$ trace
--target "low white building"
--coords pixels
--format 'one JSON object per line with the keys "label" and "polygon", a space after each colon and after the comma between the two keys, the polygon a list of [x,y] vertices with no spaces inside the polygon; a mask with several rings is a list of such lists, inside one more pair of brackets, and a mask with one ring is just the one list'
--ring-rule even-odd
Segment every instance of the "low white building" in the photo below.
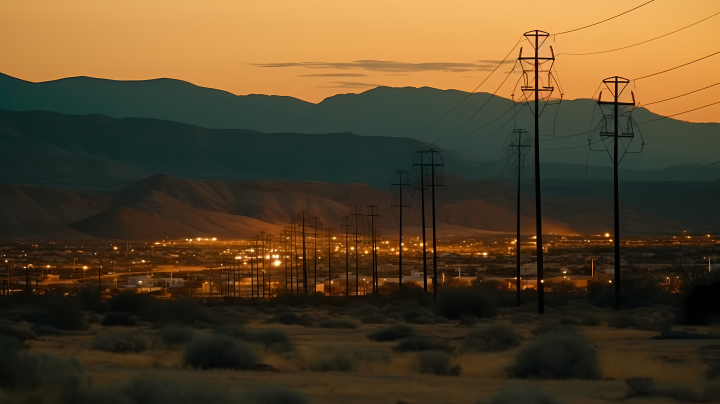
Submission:
{"label": "low white building", "polygon": [[127,287],[144,288],[175,288],[184,286],[184,278],[157,277],[141,275],[139,276],[129,276],[127,282]]}

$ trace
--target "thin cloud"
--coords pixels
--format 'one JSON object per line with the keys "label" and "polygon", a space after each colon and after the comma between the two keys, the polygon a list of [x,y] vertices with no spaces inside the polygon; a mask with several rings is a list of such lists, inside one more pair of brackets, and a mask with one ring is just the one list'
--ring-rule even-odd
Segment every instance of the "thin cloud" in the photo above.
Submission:
{"label": "thin cloud", "polygon": [[351,88],[355,89],[362,88],[370,88],[381,87],[385,85],[380,84],[376,84],[357,82],[331,82],[328,84],[333,84],[335,85],[321,86],[317,86],[320,88]]}
{"label": "thin cloud", "polygon": [[[437,62],[419,63],[414,63],[391,61],[369,60],[361,60],[350,62],[298,62],[276,63],[268,63],[252,64],[253,66],[265,68],[276,68],[299,67],[314,69],[334,69],[345,70],[354,69],[378,72],[394,73],[411,72],[438,71],[449,72],[492,71],[500,61],[495,61],[485,60],[474,63]],[[502,63],[515,63],[512,61]]]}
{"label": "thin cloud", "polygon": [[367,74],[359,73],[320,73],[316,74],[307,74],[295,76],[298,77],[364,77],[368,76]]}

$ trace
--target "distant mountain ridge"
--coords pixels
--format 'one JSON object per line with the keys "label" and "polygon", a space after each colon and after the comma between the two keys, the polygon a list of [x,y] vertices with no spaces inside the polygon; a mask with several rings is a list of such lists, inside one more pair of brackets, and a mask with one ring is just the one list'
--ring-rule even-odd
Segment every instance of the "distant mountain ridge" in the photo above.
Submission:
{"label": "distant mountain ridge", "polygon": [[[362,136],[407,137],[426,143],[433,141],[446,150],[458,150],[458,157],[469,161],[486,159],[506,144],[508,134],[515,125],[530,129],[532,120],[527,108],[521,109],[516,119],[512,118],[512,101],[485,93],[468,94],[462,91],[427,88],[398,88],[380,87],[357,94],[344,94],[330,97],[317,104],[283,96],[251,95],[237,96],[224,91],[201,87],[180,80],[162,79],[138,81],[120,81],[82,77],[69,78],[41,83],[33,83],[0,74],[0,108],[15,111],[43,110],[75,115],[99,114],[115,118],[135,117],[167,120],[215,129],[241,129],[266,133],[321,134],[338,133],[351,133]],[[716,148],[720,147],[720,123],[696,124],[672,119],[665,119],[643,125],[642,131],[646,141],[645,152],[623,160],[623,167],[630,169],[655,169],[678,165],[698,165],[714,161]],[[583,165],[588,160],[585,136],[563,137],[581,133],[589,129],[585,120],[593,115],[594,100],[569,100],[562,103],[557,111],[551,105],[541,120],[541,130],[544,135],[542,157],[544,162]],[[650,121],[659,117],[639,107],[634,114],[638,122]],[[590,155],[590,165],[609,165],[608,158],[600,153]],[[427,125],[467,96],[467,100],[440,121],[431,126]],[[461,124],[486,102],[485,107],[458,130]]]}

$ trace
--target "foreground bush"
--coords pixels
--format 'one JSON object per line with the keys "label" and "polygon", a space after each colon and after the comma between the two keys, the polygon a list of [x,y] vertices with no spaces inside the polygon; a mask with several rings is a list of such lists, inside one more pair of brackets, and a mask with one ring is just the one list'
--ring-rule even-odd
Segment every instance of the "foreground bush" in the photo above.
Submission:
{"label": "foreground bush", "polygon": [[459,376],[462,370],[459,364],[454,366],[451,365],[451,357],[446,352],[430,350],[418,353],[419,369],[421,373],[450,376]]}
{"label": "foreground bush", "polygon": [[574,333],[551,333],[537,339],[526,346],[517,354],[515,364],[507,369],[509,376],[519,378],[559,379],[599,379],[601,375],[596,349],[583,337]]}
{"label": "foreground bush", "polygon": [[439,289],[435,310],[436,314],[451,319],[459,319],[466,315],[472,315],[481,318],[487,318],[495,316],[498,310],[498,304],[496,299],[486,292],[477,288],[465,287],[447,287]]}
{"label": "foreground bush", "polygon": [[163,342],[167,345],[174,346],[186,343],[192,340],[194,336],[194,332],[191,328],[175,326],[165,327],[161,332],[161,337]]}
{"label": "foreground bush", "polygon": [[512,324],[505,322],[497,322],[492,324],[477,327],[471,330],[467,335],[464,343],[463,350],[471,352],[501,352],[518,346],[523,339]]}
{"label": "foreground bush", "polygon": [[502,388],[495,397],[486,404],[558,404],[561,403],[553,396],[545,391],[533,386],[511,386],[509,385]]}
{"label": "foreground bush", "polygon": [[145,350],[146,346],[146,341],[143,335],[135,332],[124,330],[113,330],[97,335],[92,344],[93,348],[99,350],[118,353],[133,352],[140,352]]}
{"label": "foreground bush", "polygon": [[394,341],[400,339],[405,338],[410,335],[414,331],[411,327],[401,324],[397,324],[386,328],[375,330],[367,334],[367,338],[371,340],[380,342],[389,341]]}
{"label": "foreground bush", "polygon": [[248,369],[258,363],[258,357],[251,347],[247,345],[239,343],[233,338],[226,336],[206,336],[192,341],[187,347],[183,359],[184,364],[193,368],[206,369],[220,368],[221,369]]}

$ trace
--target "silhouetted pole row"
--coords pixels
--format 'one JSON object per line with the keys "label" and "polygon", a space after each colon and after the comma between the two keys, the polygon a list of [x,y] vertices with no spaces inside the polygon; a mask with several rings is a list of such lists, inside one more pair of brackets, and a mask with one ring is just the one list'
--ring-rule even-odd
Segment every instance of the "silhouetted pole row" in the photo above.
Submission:
{"label": "silhouetted pole row", "polygon": [[[399,280],[398,285],[400,292],[402,289],[402,273],[403,267],[402,263],[403,253],[403,240],[402,229],[403,231],[402,217],[404,213],[404,208],[409,208],[410,206],[404,204],[405,200],[403,190],[404,183],[407,179],[407,174],[405,170],[399,170],[395,171],[397,178],[391,185],[392,188],[397,187],[397,193],[393,197],[393,203],[391,207],[392,209],[398,208],[399,233],[398,246],[399,257],[398,272]],[[424,228],[423,231],[423,249],[425,248],[424,243]],[[403,175],[405,175],[406,179],[403,181]],[[424,214],[424,207],[423,209],[423,216]],[[423,219],[423,226],[424,224],[424,217]]]}
{"label": "silhouetted pole row", "polygon": [[345,241],[346,263],[346,288],[345,290],[346,296],[349,296],[349,290],[350,292],[349,283],[349,235],[351,224],[349,216],[342,216],[342,223],[341,227],[345,228]]}
{"label": "silhouetted pole row", "polygon": [[513,134],[517,135],[517,143],[511,143],[509,147],[517,149],[513,152],[516,156],[518,165],[517,170],[518,179],[517,180],[517,213],[516,222],[517,228],[516,251],[517,266],[516,271],[516,284],[517,306],[521,306],[521,212],[521,177],[523,166],[523,149],[531,147],[523,142],[522,137],[528,131],[521,129],[514,129]]}
{"label": "silhouetted pole row", "polygon": [[371,205],[372,206],[367,206],[368,214],[370,221],[370,230],[371,246],[372,248],[371,253],[372,263],[373,285],[373,293],[378,294],[379,292],[379,282],[377,270],[377,258],[375,253],[377,247],[376,242],[375,219],[377,217],[379,217],[378,210],[377,206]]}

